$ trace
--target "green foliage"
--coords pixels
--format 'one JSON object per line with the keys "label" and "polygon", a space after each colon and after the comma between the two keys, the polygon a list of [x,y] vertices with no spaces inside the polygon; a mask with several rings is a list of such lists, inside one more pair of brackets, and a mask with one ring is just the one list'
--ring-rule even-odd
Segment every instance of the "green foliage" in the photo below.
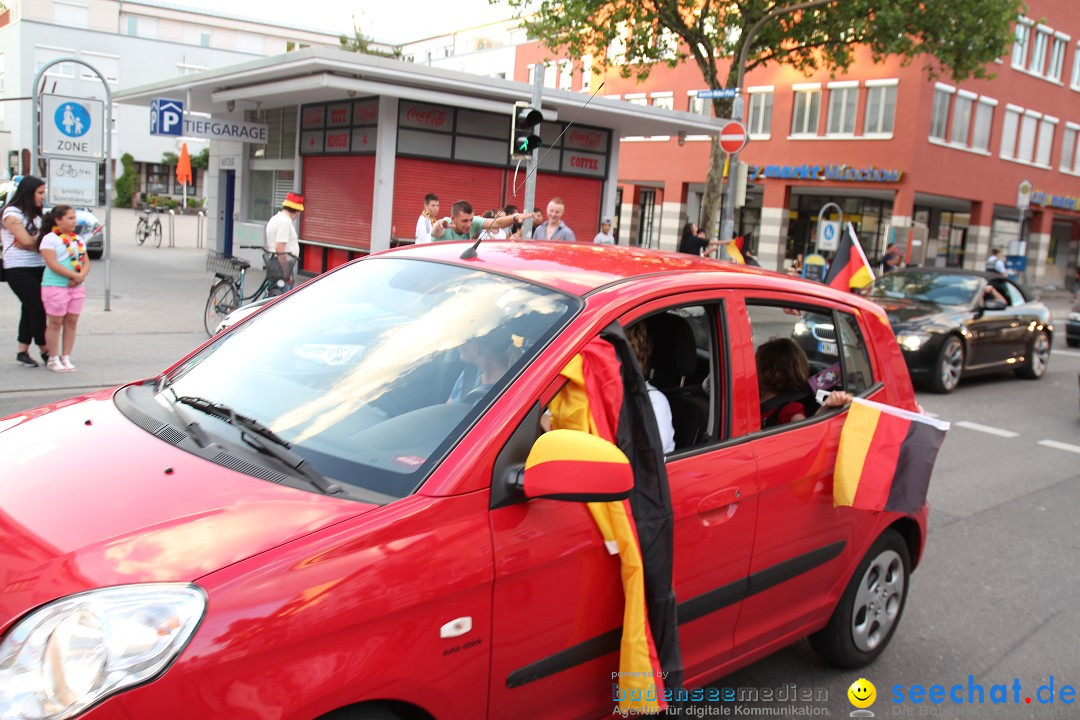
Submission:
{"label": "green foliage", "polygon": [[392,52],[386,52],[375,49],[371,47],[372,39],[364,34],[356,22],[354,16],[353,23],[352,35],[344,34],[339,35],[339,41],[340,49],[346,51],[372,55],[383,57],[400,59],[402,55],[400,47],[395,47]]}
{"label": "green foliage", "polygon": [[179,161],[179,156],[175,153],[167,151],[163,153],[161,163],[167,165],[172,166],[176,166]]}
{"label": "green foliage", "polygon": [[187,200],[187,208],[202,208],[204,204],[204,198],[198,197],[189,197]]}
{"label": "green foliage", "polygon": [[190,157],[191,166],[193,170],[197,169],[206,171],[209,167],[209,163],[210,153],[209,148],[205,148],[199,153]]}
{"label": "green foliage", "polygon": [[116,207],[131,207],[133,199],[139,190],[139,177],[133,155],[126,153],[120,158],[124,173],[115,181]]}

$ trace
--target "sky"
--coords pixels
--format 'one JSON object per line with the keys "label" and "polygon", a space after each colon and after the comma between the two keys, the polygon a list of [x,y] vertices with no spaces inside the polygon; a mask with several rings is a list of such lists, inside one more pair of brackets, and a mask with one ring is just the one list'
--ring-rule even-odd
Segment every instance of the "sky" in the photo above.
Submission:
{"label": "sky", "polygon": [[396,43],[423,38],[510,17],[513,13],[506,4],[492,5],[486,0],[351,0],[231,0],[225,5],[219,0],[168,0],[175,4],[190,7],[219,10],[226,6],[228,14],[257,18],[281,18],[292,24],[346,33],[351,29],[354,15],[365,34],[378,41]]}

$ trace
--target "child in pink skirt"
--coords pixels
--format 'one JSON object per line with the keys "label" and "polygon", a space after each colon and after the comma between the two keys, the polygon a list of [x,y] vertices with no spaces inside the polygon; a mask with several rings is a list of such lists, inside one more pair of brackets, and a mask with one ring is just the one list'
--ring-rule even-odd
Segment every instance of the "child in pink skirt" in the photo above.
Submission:
{"label": "child in pink skirt", "polygon": [[[42,280],[42,299],[47,316],[46,337],[50,356],[46,367],[55,372],[72,372],[76,369],[70,358],[76,335],[76,326],[85,301],[86,291],[85,282],[90,266],[84,242],[75,234],[76,218],[75,209],[66,205],[58,205],[43,217],[40,251],[46,266]],[[61,348],[61,331],[63,338]]]}

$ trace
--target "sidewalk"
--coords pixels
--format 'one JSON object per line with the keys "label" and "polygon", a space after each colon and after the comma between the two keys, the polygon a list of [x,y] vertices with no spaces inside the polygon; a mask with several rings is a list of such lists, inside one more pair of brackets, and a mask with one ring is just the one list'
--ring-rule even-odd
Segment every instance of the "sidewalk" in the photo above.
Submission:
{"label": "sidewalk", "polygon": [[[53,373],[42,367],[35,369],[19,367],[14,360],[20,306],[14,294],[4,285],[0,286],[0,392],[69,390],[74,394],[153,376],[206,341],[202,318],[212,276],[205,271],[205,250],[196,248],[196,217],[175,216],[176,247],[168,248],[168,216],[161,216],[166,233],[161,248],[135,245],[136,210],[112,210],[111,312],[105,312],[105,259],[92,261],[86,305],[79,322],[78,335],[72,357],[79,371],[65,374]],[[94,211],[104,222],[104,211]],[[36,347],[30,353],[37,360]]]}

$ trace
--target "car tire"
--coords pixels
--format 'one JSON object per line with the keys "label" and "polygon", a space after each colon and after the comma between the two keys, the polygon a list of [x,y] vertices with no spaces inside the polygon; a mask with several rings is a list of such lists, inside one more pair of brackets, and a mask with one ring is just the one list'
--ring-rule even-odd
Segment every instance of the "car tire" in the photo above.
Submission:
{"label": "car tire", "polygon": [[813,649],[830,663],[843,668],[857,669],[872,663],[887,647],[901,620],[908,591],[911,564],[909,550],[903,538],[894,529],[887,529],[871,547],[856,570],[825,628],[808,638]]}
{"label": "car tire", "polygon": [[1041,378],[1047,370],[1051,352],[1051,340],[1049,334],[1044,331],[1039,331],[1032,342],[1028,352],[1028,360],[1026,364],[1015,371],[1017,376],[1025,379],[1036,380]]}
{"label": "car tire", "polygon": [[958,384],[963,373],[965,357],[965,351],[963,343],[960,338],[954,335],[950,335],[944,341],[935,362],[930,382],[930,388],[934,393],[944,394],[952,392]]}
{"label": "car tire", "polygon": [[404,720],[404,716],[400,715],[384,705],[374,704],[369,704],[352,707],[342,708],[321,716],[318,720]]}
{"label": "car tire", "polygon": [[101,250],[94,251],[88,250],[88,255],[92,260],[96,260],[100,259],[103,255],[103,251]]}

